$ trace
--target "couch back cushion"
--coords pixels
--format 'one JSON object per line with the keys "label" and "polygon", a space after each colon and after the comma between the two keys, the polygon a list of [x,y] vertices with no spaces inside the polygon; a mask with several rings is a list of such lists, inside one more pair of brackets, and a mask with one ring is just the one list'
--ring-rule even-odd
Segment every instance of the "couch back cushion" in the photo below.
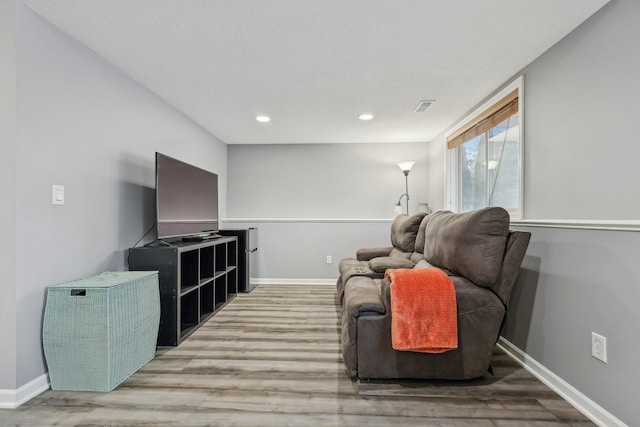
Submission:
{"label": "couch back cushion", "polygon": [[428,215],[425,215],[421,221],[418,230],[415,240],[414,251],[424,255],[425,237],[425,231],[427,223],[429,219]]}
{"label": "couch back cushion", "polygon": [[425,215],[424,212],[410,216],[406,215],[398,215],[394,220],[391,227],[391,242],[394,248],[398,249],[400,251],[408,253],[407,259],[414,250],[416,237],[421,222]]}
{"label": "couch back cushion", "polygon": [[425,230],[427,222],[429,218],[428,215],[425,215],[421,222],[416,236],[414,250],[409,259],[413,262],[416,263],[424,259],[425,234]]}
{"label": "couch back cushion", "polygon": [[462,276],[479,286],[486,287],[491,287],[495,284],[502,264],[509,227],[509,214],[501,207],[490,207],[465,213],[457,214],[447,211],[440,211],[429,215],[425,230],[425,238],[424,257],[430,264],[450,270],[453,274]]}

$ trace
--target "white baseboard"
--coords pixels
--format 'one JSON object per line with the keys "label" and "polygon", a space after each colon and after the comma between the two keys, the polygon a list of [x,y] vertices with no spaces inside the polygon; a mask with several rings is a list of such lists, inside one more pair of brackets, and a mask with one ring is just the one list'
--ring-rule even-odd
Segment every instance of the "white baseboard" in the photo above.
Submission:
{"label": "white baseboard", "polygon": [[47,374],[44,374],[15,390],[0,389],[0,408],[5,409],[14,409],[50,388],[50,386]]}
{"label": "white baseboard", "polygon": [[258,279],[252,279],[252,283],[260,285],[332,285],[336,285],[336,279],[307,279],[273,278],[260,278]]}
{"label": "white baseboard", "polygon": [[568,402],[592,421],[599,426],[604,427],[618,426],[619,427],[628,427],[626,424],[607,411],[561,378],[507,340],[501,336],[498,345],[505,353],[543,383],[557,393]]}

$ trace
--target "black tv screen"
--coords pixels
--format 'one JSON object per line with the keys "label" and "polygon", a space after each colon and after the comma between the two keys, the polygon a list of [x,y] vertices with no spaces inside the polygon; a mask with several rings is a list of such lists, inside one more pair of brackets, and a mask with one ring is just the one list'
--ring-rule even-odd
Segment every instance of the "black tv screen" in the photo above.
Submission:
{"label": "black tv screen", "polygon": [[156,213],[157,239],[200,235],[204,235],[218,230],[218,175],[160,153],[156,153]]}

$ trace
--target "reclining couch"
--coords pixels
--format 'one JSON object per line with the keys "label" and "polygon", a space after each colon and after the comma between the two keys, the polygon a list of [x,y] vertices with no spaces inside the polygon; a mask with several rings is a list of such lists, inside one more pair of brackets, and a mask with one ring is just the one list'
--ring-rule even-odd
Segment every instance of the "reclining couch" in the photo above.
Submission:
{"label": "reclining couch", "polygon": [[[509,230],[509,215],[503,208],[492,207],[461,214],[441,211],[428,215],[401,216],[394,221],[391,232],[393,249],[359,250],[357,258],[341,260],[337,289],[342,305],[342,348],[345,365],[350,376],[365,379],[469,379],[483,376],[490,367],[493,352],[508,308],[509,298],[530,238],[530,233]],[[379,271],[381,265],[394,263],[403,268],[439,268],[451,278],[455,289],[457,309],[458,348],[442,353],[426,353],[394,350],[392,346],[390,281]],[[368,258],[366,254],[379,254],[383,256]]]}

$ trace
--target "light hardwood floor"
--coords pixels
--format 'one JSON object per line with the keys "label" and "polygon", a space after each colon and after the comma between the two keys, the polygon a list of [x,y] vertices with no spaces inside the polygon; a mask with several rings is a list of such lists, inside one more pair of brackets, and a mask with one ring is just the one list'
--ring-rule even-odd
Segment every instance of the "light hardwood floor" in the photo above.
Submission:
{"label": "light hardwood floor", "polygon": [[501,352],[496,351],[494,358],[495,375],[472,381],[458,382],[436,381],[352,381],[347,377],[340,350],[339,310],[335,301],[335,288],[330,286],[271,286],[260,286],[251,293],[239,295],[177,348],[161,349],[156,358],[110,393],[47,391],[15,410],[0,410],[0,426],[29,425],[95,426],[99,425],[186,426],[519,426],[593,425],[585,417]]}

